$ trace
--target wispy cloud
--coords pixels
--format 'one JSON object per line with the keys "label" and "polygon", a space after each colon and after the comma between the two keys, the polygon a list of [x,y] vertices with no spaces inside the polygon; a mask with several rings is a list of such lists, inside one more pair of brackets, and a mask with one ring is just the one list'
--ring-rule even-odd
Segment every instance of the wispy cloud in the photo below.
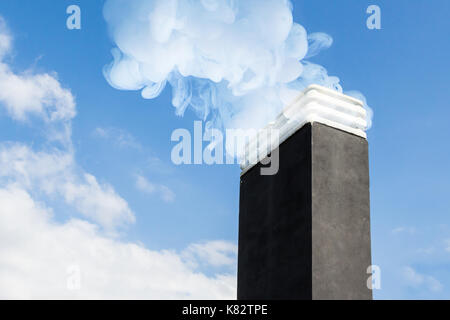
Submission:
{"label": "wispy cloud", "polygon": [[417,288],[421,287],[425,288],[430,291],[435,293],[443,291],[443,286],[441,282],[435,278],[429,275],[419,273],[416,270],[409,266],[408,266],[403,269],[403,275],[407,282],[409,286]]}
{"label": "wispy cloud", "polygon": [[435,253],[436,252],[436,248],[432,246],[425,248],[421,248],[417,249],[417,253],[425,255],[431,255]]}
{"label": "wispy cloud", "polygon": [[450,252],[450,239],[445,239],[447,240],[444,240],[445,251],[448,252]]}
{"label": "wispy cloud", "polygon": [[170,164],[166,163],[159,158],[155,156],[149,156],[146,162],[146,169],[147,169],[152,172],[158,174],[163,174],[165,175],[174,173],[174,169]]}
{"label": "wispy cloud", "polygon": [[168,187],[164,185],[150,182],[148,179],[140,175],[136,175],[136,179],[135,184],[137,189],[142,192],[148,194],[155,194],[159,196],[163,201],[167,202],[171,202],[175,201],[176,196],[174,192]]}
{"label": "wispy cloud", "polygon": [[409,234],[411,235],[416,233],[416,228],[412,227],[400,226],[402,227],[398,227],[392,230],[391,233],[395,235],[402,234]]}
{"label": "wispy cloud", "polygon": [[142,150],[142,146],[132,134],[123,129],[110,127],[106,128],[98,127],[93,132],[94,136],[104,139],[109,141],[115,145],[120,148],[130,148],[140,150]]}

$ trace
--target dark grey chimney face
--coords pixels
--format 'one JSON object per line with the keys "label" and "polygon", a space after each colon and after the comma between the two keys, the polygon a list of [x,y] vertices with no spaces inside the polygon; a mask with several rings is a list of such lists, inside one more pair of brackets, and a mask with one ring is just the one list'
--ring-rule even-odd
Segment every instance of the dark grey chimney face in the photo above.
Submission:
{"label": "dark grey chimney face", "polygon": [[308,123],[282,142],[279,148],[279,169],[276,175],[260,175],[261,162],[252,167],[241,176],[238,273],[238,299],[372,299],[372,293],[367,284],[369,276],[366,272],[371,265],[368,146],[366,138],[316,122]]}

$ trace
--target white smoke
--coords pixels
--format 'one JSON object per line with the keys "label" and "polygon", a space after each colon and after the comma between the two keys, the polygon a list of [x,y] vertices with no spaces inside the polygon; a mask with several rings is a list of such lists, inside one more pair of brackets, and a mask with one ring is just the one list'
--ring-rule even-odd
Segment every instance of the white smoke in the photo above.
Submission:
{"label": "white smoke", "polygon": [[230,128],[260,128],[269,122],[307,86],[314,83],[343,92],[338,79],[328,75],[324,67],[304,60],[331,46],[333,38],[323,33],[315,33],[308,35],[304,27],[293,21],[292,3],[288,0],[107,0],[104,9],[104,15],[117,48],[113,49],[114,62],[104,68],[105,77],[113,87],[123,90],[141,90],[142,98],[151,99],[157,97],[169,82],[173,90],[173,103],[177,115],[183,115],[186,109],[190,108],[202,119],[208,122],[207,127]]}

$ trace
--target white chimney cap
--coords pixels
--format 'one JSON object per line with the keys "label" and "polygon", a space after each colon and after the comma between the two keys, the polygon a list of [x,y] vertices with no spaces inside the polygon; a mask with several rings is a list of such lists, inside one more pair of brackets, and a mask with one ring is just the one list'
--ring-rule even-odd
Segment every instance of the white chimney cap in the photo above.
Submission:
{"label": "white chimney cap", "polygon": [[[264,158],[282,143],[306,124],[316,122],[345,131],[363,138],[367,138],[365,131],[367,128],[367,114],[362,101],[333,90],[317,85],[310,85],[289,105],[282,111],[275,121],[271,123],[264,128],[259,130],[258,134],[251,138],[245,147],[241,161],[241,168],[244,173]],[[267,133],[276,131],[276,137]]]}

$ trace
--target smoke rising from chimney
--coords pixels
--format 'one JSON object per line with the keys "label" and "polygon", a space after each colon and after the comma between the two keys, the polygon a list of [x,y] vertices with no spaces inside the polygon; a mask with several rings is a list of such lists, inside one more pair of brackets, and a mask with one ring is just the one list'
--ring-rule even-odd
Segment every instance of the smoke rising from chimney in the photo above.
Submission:
{"label": "smoke rising from chimney", "polygon": [[[304,60],[330,47],[333,41],[329,35],[322,33],[313,33],[308,35],[304,27],[293,21],[292,4],[287,0],[200,0],[196,1],[176,0],[107,0],[104,9],[104,16],[116,46],[113,50],[114,61],[104,68],[104,76],[113,87],[123,90],[140,90],[144,99],[156,98],[169,83],[174,93],[172,101],[177,115],[183,115],[187,109],[193,110],[206,124],[206,128],[254,128],[259,129],[271,121],[307,86],[314,83],[342,92],[338,77],[329,76],[325,67]],[[352,93],[361,99],[363,95]]]}

